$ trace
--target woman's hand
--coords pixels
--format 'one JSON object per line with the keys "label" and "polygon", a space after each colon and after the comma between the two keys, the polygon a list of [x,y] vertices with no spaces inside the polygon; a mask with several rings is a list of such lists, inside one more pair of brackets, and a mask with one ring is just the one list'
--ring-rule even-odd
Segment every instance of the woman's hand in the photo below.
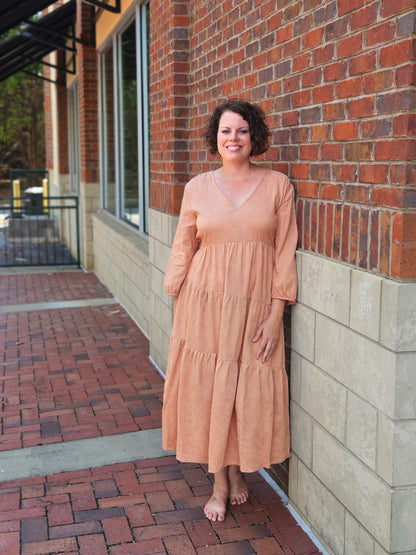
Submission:
{"label": "woman's hand", "polygon": [[256,355],[256,359],[261,358],[261,363],[268,362],[271,356],[277,347],[285,303],[285,301],[278,299],[272,299],[271,307],[269,316],[259,325],[252,340],[252,343],[259,342],[258,349]]}

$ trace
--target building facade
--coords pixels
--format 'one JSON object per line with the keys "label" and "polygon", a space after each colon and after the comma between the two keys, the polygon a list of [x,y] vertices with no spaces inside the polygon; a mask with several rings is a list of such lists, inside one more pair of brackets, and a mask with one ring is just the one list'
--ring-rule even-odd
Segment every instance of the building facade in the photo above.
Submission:
{"label": "building facade", "polygon": [[[48,165],[52,192],[79,194],[80,201],[82,264],[95,272],[132,315],[149,339],[152,361],[165,371],[173,304],[164,292],[163,279],[186,182],[195,174],[215,168],[218,162],[208,152],[200,136],[211,110],[225,98],[241,98],[262,105],[272,132],[271,148],[257,163],[287,173],[296,190],[299,239],[297,262],[299,281],[298,301],[291,313],[291,418],[293,450],[289,465],[288,499],[330,553],[372,555],[416,552],[416,180],[415,0],[148,0],[110,0],[119,10],[98,8],[76,0],[76,32],[85,42],[77,45],[76,74],[66,77],[66,86],[45,84]],[[56,77],[60,70],[49,68],[45,74]]]}

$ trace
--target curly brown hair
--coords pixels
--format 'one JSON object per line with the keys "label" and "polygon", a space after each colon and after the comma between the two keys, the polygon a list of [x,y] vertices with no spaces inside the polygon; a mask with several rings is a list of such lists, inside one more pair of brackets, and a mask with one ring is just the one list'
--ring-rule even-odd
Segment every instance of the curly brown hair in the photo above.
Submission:
{"label": "curly brown hair", "polygon": [[249,103],[250,102],[239,100],[228,100],[215,108],[210,118],[203,134],[203,137],[207,143],[210,154],[218,154],[217,136],[220,118],[225,111],[230,111],[239,114],[249,124],[250,136],[252,146],[251,156],[258,156],[264,153],[268,150],[269,144],[270,131],[266,123],[266,117],[263,111],[258,105]]}

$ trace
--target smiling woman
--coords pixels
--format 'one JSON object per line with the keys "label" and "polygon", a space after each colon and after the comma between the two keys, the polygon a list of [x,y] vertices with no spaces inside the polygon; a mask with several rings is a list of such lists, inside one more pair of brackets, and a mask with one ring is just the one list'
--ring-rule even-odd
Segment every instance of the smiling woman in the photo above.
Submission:
{"label": "smiling woman", "polygon": [[296,273],[294,257],[297,241],[293,189],[286,175],[253,164],[250,157],[267,151],[269,134],[264,115],[259,107],[240,101],[231,101],[216,107],[205,134],[210,151],[221,155],[222,167],[196,177],[186,185],[178,226],[165,276],[166,292],[176,298],[174,320],[170,343],[163,412],[164,449],[175,450],[180,461],[206,463],[215,476],[213,495],[204,508],[207,519],[223,521],[228,500],[232,505],[244,503],[248,497],[248,490],[242,472],[251,472],[285,460],[289,454],[289,427],[287,378],[284,364],[283,311],[286,303],[294,304],[296,295]]}

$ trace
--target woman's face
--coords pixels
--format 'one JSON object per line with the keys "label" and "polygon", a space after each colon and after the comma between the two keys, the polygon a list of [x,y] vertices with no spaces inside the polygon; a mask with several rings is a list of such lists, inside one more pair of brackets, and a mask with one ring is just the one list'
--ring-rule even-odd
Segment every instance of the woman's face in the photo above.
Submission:
{"label": "woman's face", "polygon": [[246,120],[240,115],[231,111],[225,111],[220,118],[217,135],[217,147],[220,155],[224,161],[243,161],[251,157],[252,146],[249,126]]}

